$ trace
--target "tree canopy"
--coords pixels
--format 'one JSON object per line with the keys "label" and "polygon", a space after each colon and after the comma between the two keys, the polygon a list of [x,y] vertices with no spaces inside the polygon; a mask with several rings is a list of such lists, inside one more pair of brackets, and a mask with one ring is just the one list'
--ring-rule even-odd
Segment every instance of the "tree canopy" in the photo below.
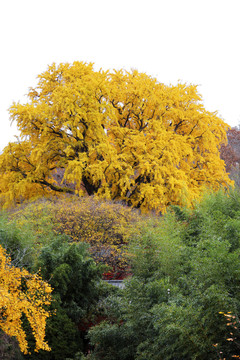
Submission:
{"label": "tree canopy", "polygon": [[[132,206],[146,210],[164,211],[169,204],[189,204],[200,195],[202,189],[207,186],[216,190],[222,185],[227,186],[231,183],[225,171],[224,161],[220,159],[219,148],[226,140],[227,125],[215,113],[206,111],[201,98],[195,85],[179,84],[175,86],[168,86],[145,74],[137,71],[96,71],[91,63],[74,62],[73,64],[53,64],[38,77],[38,86],[30,89],[28,95],[29,100],[26,104],[14,103],[10,108],[11,121],[16,122],[21,134],[19,141],[7,145],[0,157],[0,201],[6,206],[40,194],[62,193],[93,194],[109,199],[121,200]],[[63,175],[60,183],[55,175],[60,171]]]}

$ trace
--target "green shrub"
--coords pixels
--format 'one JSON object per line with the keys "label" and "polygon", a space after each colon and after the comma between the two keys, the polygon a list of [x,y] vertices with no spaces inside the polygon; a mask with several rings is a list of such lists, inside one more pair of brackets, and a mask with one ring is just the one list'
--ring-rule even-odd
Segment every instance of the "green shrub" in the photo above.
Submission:
{"label": "green shrub", "polygon": [[34,243],[33,239],[32,232],[26,229],[23,231],[18,228],[15,222],[11,222],[10,224],[5,213],[0,213],[0,244],[11,256],[11,261],[13,265],[19,267],[23,267],[29,270],[32,266],[36,252],[36,248],[34,247]]}
{"label": "green shrub", "polygon": [[83,321],[89,320],[89,317],[93,316],[100,297],[102,296],[101,290],[99,284],[102,272],[102,268],[96,264],[89,254],[87,250],[88,245],[83,243],[70,243],[62,236],[56,236],[55,240],[48,244],[42,247],[36,265],[36,269],[40,268],[43,279],[47,279],[53,288],[53,296],[55,300],[52,305],[53,315],[47,320],[46,335],[49,345],[53,350],[47,354],[40,352],[30,356],[28,360],[33,359],[40,360],[44,359],[49,360],[59,360],[74,357],[76,353],[85,351],[85,347],[87,343],[84,331],[80,332],[78,328]]}
{"label": "green shrub", "polygon": [[101,201],[94,197],[87,197],[79,198],[75,196],[68,196],[58,199],[41,199],[34,202],[29,202],[11,212],[11,218],[15,220],[20,228],[24,228],[26,225],[34,231],[36,238],[36,242],[41,241],[48,243],[49,234],[52,230],[57,234],[66,234],[72,242],[87,242],[90,246],[89,251],[96,262],[108,265],[111,272],[112,277],[120,277],[127,272],[129,265],[127,258],[127,246],[132,233],[137,231],[137,223],[144,217],[140,217],[139,212],[121,204],[110,201]]}
{"label": "green shrub", "polygon": [[209,195],[192,210],[188,210],[175,207],[165,216],[157,222],[150,222],[147,227],[143,227],[141,233],[131,244],[133,277],[126,282],[126,287],[118,295],[110,297],[105,303],[109,316],[109,320],[91,329],[89,335],[94,350],[91,358],[98,360],[118,359],[141,360],[149,359],[156,360],[189,360],[230,359],[234,355],[238,354],[239,327],[235,325],[233,319],[227,327],[227,318],[223,314],[231,314],[239,318],[240,308],[240,215],[240,194],[236,191],[231,191],[228,195],[223,192]]}

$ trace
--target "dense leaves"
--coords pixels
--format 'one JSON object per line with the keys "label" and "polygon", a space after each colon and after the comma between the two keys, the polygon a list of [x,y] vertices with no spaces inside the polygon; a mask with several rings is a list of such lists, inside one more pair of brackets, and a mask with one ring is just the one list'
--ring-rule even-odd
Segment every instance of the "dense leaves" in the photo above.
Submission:
{"label": "dense leaves", "polygon": [[34,259],[36,255],[36,244],[34,244],[33,233],[28,231],[28,225],[23,229],[16,225],[12,220],[10,225],[9,220],[6,214],[0,213],[0,245],[5,249],[8,254],[11,254],[11,264],[18,267],[23,267],[28,270],[31,270]]}
{"label": "dense leaves", "polygon": [[[53,289],[52,296],[52,303],[48,309],[52,316],[47,319],[45,332],[47,341],[51,349],[50,353],[42,350],[35,352],[36,340],[32,334],[31,325],[23,310],[20,321],[28,344],[28,350],[32,353],[23,358],[34,360],[57,360],[78,358],[87,348],[88,344],[86,337],[86,332],[99,316],[97,306],[100,299],[110,290],[101,285],[101,279],[104,268],[96,264],[89,254],[86,243],[82,242],[72,244],[70,239],[64,234],[60,235],[55,233],[49,223],[50,212],[40,212],[35,202],[32,207],[28,208],[29,212],[22,213],[22,208],[15,214],[0,216],[0,242],[12,254],[13,260],[10,265],[17,264],[24,272],[23,265],[27,267],[34,275],[40,268],[42,279],[47,280]],[[13,340],[8,340],[5,334],[0,332],[0,354],[12,348],[11,352],[13,360],[18,357],[18,350]],[[17,309],[12,307],[9,311],[17,319]],[[17,214],[18,215],[16,223],[12,218]],[[16,292],[16,296],[21,300],[20,294]],[[7,280],[1,277],[2,282]],[[32,311],[29,304],[29,311]],[[21,337],[23,342],[25,337]],[[25,215],[25,221],[22,221]],[[41,325],[44,326],[44,320]]]}
{"label": "dense leaves", "polygon": [[59,237],[53,243],[42,248],[39,258],[38,266],[42,269],[41,271],[43,278],[49,278],[49,282],[53,287],[58,297],[59,295],[61,305],[67,312],[70,318],[76,323],[86,316],[87,313],[96,300],[97,296],[97,283],[101,276],[101,270],[89,255],[86,249],[86,244],[82,243],[76,244],[70,244]]}
{"label": "dense leaves", "polygon": [[109,266],[105,275],[112,278],[121,278],[125,276],[129,270],[129,263],[127,255],[127,246],[132,233],[136,233],[140,225],[139,220],[144,221],[144,217],[140,216],[139,212],[121,204],[110,201],[101,201],[93,197],[85,197],[79,198],[72,196],[66,196],[61,199],[40,199],[34,202],[26,203],[19,207],[9,213],[9,217],[17,222],[17,226],[23,230],[26,226],[31,227],[36,235],[39,234],[46,244],[49,232],[53,231],[57,234],[63,234],[68,235],[70,242],[85,242],[90,245],[89,252],[97,263],[102,263]]}
{"label": "dense leaves", "polygon": [[[71,64],[51,65],[39,78],[38,87],[29,91],[27,104],[13,104],[10,109],[11,120],[16,122],[21,134],[17,142],[9,144],[0,156],[0,204],[7,208],[24,202],[23,206],[12,209],[7,218],[0,218],[0,243],[11,256],[11,263],[1,246],[1,306],[2,310],[1,327],[6,333],[16,336],[22,351],[26,352],[28,343],[31,352],[36,347],[39,352],[21,356],[27,359],[46,360],[81,359],[89,349],[89,339],[92,347],[90,359],[153,360],[228,359],[239,354],[240,269],[239,265],[240,245],[240,196],[237,191],[226,194],[222,191],[208,196],[201,202],[197,202],[207,187],[214,191],[232,184],[225,170],[224,159],[231,178],[237,180],[239,130],[229,130],[230,148],[225,146],[228,127],[216,114],[205,110],[196,86],[183,84],[166,86],[155,79],[136,71],[95,71],[93,65],[77,62]],[[110,276],[119,277],[128,272],[130,262],[132,276],[127,281],[124,290],[113,290],[100,282],[104,269],[93,261],[110,265]],[[49,318],[44,305],[50,303],[44,292],[46,281],[53,287],[51,310],[54,315]],[[109,199],[149,212],[149,219],[140,217],[138,212]],[[0,339],[4,345],[0,350],[3,354],[8,343],[16,344],[0,332]],[[31,298],[41,307],[40,316],[31,303]],[[44,341],[45,325],[47,340],[52,352],[40,350],[49,348]],[[168,210],[167,215],[161,218],[152,215]],[[41,268],[41,278],[33,274]],[[85,332],[92,326],[87,340]],[[44,285],[41,291],[38,286],[39,281]],[[15,357],[20,356],[14,347]]]}
{"label": "dense leaves", "polygon": [[5,250],[0,245],[0,307],[1,311],[0,322],[0,327],[6,334],[16,337],[19,343],[20,348],[22,352],[27,353],[28,351],[28,345],[25,332],[22,325],[22,316],[24,313],[29,323],[36,342],[35,350],[39,352],[39,349],[50,350],[49,346],[45,340],[45,336],[46,320],[50,314],[44,307],[51,304],[51,294],[52,290],[48,283],[44,282],[40,276],[31,274],[24,269],[17,268],[11,265],[11,259],[6,254]]}
{"label": "dense leaves", "polygon": [[[49,200],[35,202],[11,212],[11,222],[14,217],[23,231],[17,231],[12,222],[7,225],[6,220],[2,220],[1,242],[6,244],[10,233],[14,240],[9,241],[8,249],[19,264],[27,259],[28,267],[34,272],[41,266],[41,276],[53,286],[51,311],[57,310],[46,322],[46,338],[53,351],[49,352],[40,351],[23,357],[27,359],[38,360],[82,359],[90,348],[85,332],[91,327],[89,334],[91,353],[85,358],[97,360],[123,359],[128,360],[162,359],[177,360],[229,359],[239,354],[240,328],[239,324],[240,300],[239,294],[240,272],[239,262],[240,250],[240,193],[236,190],[227,192],[221,191],[207,195],[192,210],[173,205],[164,217],[146,216],[137,229],[128,245],[128,253],[133,275],[125,281],[125,288],[112,291],[110,285],[103,285],[101,281],[102,268],[95,264],[88,252],[86,243],[70,240],[63,231],[62,235],[52,233],[52,223],[57,211],[49,218],[56,203]],[[33,350],[36,342],[31,334],[30,324],[22,317],[24,331],[31,351]],[[75,198],[72,198],[72,207],[65,211],[73,222],[75,217],[80,220],[83,215],[76,210]],[[36,230],[32,234],[32,246],[29,241],[21,242],[21,235],[27,234],[24,224],[24,215],[29,221],[29,231]],[[63,219],[64,209],[59,208],[62,200],[56,200],[59,210],[59,219]],[[23,256],[25,247],[31,250],[31,256],[27,257]],[[101,216],[101,205],[95,204]],[[99,221],[99,229],[106,224]],[[108,234],[116,234],[112,228]],[[6,231],[7,226],[12,226],[11,230]],[[115,221],[108,226],[116,225]],[[49,227],[44,228],[49,221]]]}
{"label": "dense leaves", "polygon": [[126,287],[116,296],[111,296],[105,304],[105,310],[109,317],[108,321],[90,330],[90,338],[94,348],[92,359],[122,359],[135,360],[154,359],[158,360],[209,359],[229,359],[238,354],[239,328],[238,316],[240,311],[239,283],[240,279],[240,267],[239,263],[240,247],[240,222],[239,218],[240,204],[240,194],[232,191],[228,196],[221,192],[217,194],[209,196],[192,211],[174,207],[174,213],[170,213],[158,223],[154,221],[145,229],[132,246],[132,255],[133,277],[126,282]]}
{"label": "dense leaves", "polygon": [[42,353],[31,355],[28,359],[43,360],[59,360],[74,356],[78,352],[84,351],[86,342],[85,335],[86,328],[81,334],[78,329],[82,323],[93,321],[94,316],[97,303],[101,297],[100,292],[99,283],[101,279],[102,270],[88,254],[86,243],[70,244],[63,236],[57,236],[49,243],[42,247],[38,257],[36,268],[41,268],[41,273],[43,278],[48,280],[51,285],[54,289],[53,294],[52,310],[56,313],[47,321],[46,335],[52,350],[49,354]]}
{"label": "dense leaves", "polygon": [[[219,153],[220,145],[225,142],[228,126],[214,113],[206,111],[201,102],[196,86],[183,84],[175,86],[167,86],[144,74],[136,71],[126,72],[121,70],[112,72],[95,71],[92,64],[76,62],[69,64],[52,65],[40,76],[37,88],[29,90],[29,102],[25,105],[14,103],[10,109],[11,119],[16,122],[21,134],[19,142],[8,144],[0,158],[0,198],[3,205],[8,206],[39,195],[56,193],[96,194],[102,198],[122,200],[128,204],[146,211],[151,210],[164,211],[169,204],[190,204],[198,197],[205,186],[217,189],[222,185],[227,186],[231,183],[225,172],[224,161],[220,159]],[[56,178],[59,172],[64,175],[60,184]]]}

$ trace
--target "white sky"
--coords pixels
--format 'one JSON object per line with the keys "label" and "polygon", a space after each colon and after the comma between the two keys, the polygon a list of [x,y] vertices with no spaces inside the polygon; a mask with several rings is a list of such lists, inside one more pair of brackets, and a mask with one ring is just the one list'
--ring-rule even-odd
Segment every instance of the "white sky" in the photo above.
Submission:
{"label": "white sky", "polygon": [[28,100],[25,95],[30,87],[37,86],[36,76],[46,70],[48,65],[54,63],[79,61],[94,62],[97,69],[101,67],[105,70],[115,68],[136,69],[153,76],[166,84],[177,84],[178,80],[199,85],[199,91],[203,96],[205,108],[210,111],[216,111],[231,127],[240,124],[240,47],[240,0],[100,0],[0,0],[0,47],[1,51],[0,62],[0,150],[15,138],[12,136],[18,132],[12,124],[11,128],[7,110],[13,101],[24,103]]}

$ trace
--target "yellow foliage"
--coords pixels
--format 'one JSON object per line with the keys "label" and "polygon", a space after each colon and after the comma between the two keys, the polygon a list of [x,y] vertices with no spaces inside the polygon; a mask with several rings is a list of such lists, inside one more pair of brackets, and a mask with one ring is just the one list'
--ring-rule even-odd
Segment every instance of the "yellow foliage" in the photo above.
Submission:
{"label": "yellow foliage", "polygon": [[[73,242],[87,242],[90,246],[90,252],[97,263],[100,262],[109,265],[114,272],[125,272],[128,266],[127,251],[127,246],[132,233],[136,233],[140,217],[139,212],[126,206],[107,201],[100,201],[93,197],[87,197],[79,198],[75,196],[63,197],[65,198],[54,200],[49,199],[40,200],[30,203],[25,204],[11,212],[11,218],[15,220],[20,228],[25,225],[29,226],[33,229],[35,234],[41,234],[42,239],[49,230],[49,225],[58,234],[67,234]],[[144,221],[143,216],[140,220]]]}
{"label": "yellow foliage", "polygon": [[7,335],[16,337],[22,352],[26,354],[27,352],[28,346],[25,333],[22,327],[21,316],[25,314],[30,324],[36,343],[35,351],[41,349],[49,351],[51,350],[44,339],[45,335],[46,320],[49,316],[49,312],[44,308],[51,303],[51,287],[45,282],[38,275],[29,273],[24,269],[17,268],[12,266],[10,258],[6,256],[4,249],[0,245],[0,307],[1,311],[0,322],[0,327]]}
{"label": "yellow foliage", "polygon": [[[222,143],[226,142],[226,131],[230,127],[214,113],[206,111],[196,86],[183,84],[168,86],[145,74],[137,71],[127,72],[122,70],[110,72],[94,71],[93,64],[75,62],[71,64],[50,65],[48,70],[39,76],[38,86],[29,92],[29,104],[13,104],[10,109],[11,120],[16,122],[21,134],[21,142],[7,146],[0,158],[0,200],[3,205],[19,202],[23,199],[56,192],[97,195],[103,198],[119,200],[145,211],[154,210],[164,212],[169,204],[189,205],[201,195],[203,188],[208,187],[217,190],[221,185],[226,187],[232,183],[226,174],[224,161],[220,159],[219,149]],[[56,183],[53,172],[61,168],[64,174],[62,183]]]}

